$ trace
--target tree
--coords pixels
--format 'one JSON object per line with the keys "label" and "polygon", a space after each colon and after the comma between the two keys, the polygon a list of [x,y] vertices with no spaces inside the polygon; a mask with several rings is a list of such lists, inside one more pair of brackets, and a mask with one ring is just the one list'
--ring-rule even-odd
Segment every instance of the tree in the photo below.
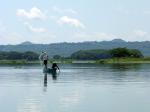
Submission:
{"label": "tree", "polygon": [[81,50],[76,52],[71,55],[72,60],[73,59],[88,60],[103,59],[110,58],[110,55],[107,50],[101,50],[97,49],[99,50]]}
{"label": "tree", "polygon": [[24,52],[23,55],[23,59],[30,60],[28,61],[34,60],[38,60],[39,55],[38,54],[31,51],[26,51],[28,52]]}
{"label": "tree", "polygon": [[12,60],[23,59],[23,56],[22,58],[23,54],[22,53],[14,51],[10,51],[12,52],[8,52],[6,53],[7,55],[6,59]]}
{"label": "tree", "polygon": [[29,51],[23,53],[14,51],[6,52],[1,51],[0,54],[0,60],[19,60],[23,59],[30,60],[38,60],[39,55],[33,52]]}
{"label": "tree", "polygon": [[134,49],[133,49],[129,51],[131,52],[130,53],[131,57],[140,58],[144,57],[142,53],[138,50]]}
{"label": "tree", "polygon": [[142,53],[138,50],[134,49],[120,48],[117,48],[110,50],[110,53],[112,57],[118,57],[116,58],[126,57],[130,57],[139,58],[143,57]]}
{"label": "tree", "polygon": [[130,57],[130,53],[128,49],[124,48],[116,48],[111,50],[110,49],[110,53],[112,57],[118,57],[116,58],[125,57]]}
{"label": "tree", "polygon": [[139,58],[143,57],[142,53],[138,50],[134,49],[120,48],[114,48],[116,49],[106,50],[102,50],[98,49],[94,50],[81,50],[74,53],[70,56],[72,59],[87,60],[93,60],[102,59],[113,58],[117,58],[128,57]]}

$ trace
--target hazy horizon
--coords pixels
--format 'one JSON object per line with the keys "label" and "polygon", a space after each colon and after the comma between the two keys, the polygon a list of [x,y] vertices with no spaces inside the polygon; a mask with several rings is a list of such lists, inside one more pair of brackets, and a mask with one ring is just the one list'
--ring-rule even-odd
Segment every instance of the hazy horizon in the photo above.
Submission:
{"label": "hazy horizon", "polygon": [[24,41],[19,43],[13,44],[10,43],[6,44],[0,44],[1,45],[14,45],[27,44],[44,44],[42,45],[46,44],[44,45],[49,44],[54,44],[67,43],[79,43],[92,42],[109,42],[114,41],[119,39],[120,41],[129,42],[150,42],[150,41],[127,41],[122,39],[116,38],[117,39],[108,40],[94,41],[86,41],[72,42],[64,42],[66,41],[62,42],[58,42],[46,43],[39,43],[41,42],[37,43],[29,41]]}
{"label": "hazy horizon", "polygon": [[67,0],[53,0],[51,1],[47,0],[43,1],[37,0],[14,0],[12,1],[6,0],[1,2],[0,13],[0,45],[15,44],[19,44],[26,41],[29,41],[33,43],[38,43],[45,44],[67,42],[73,42],[96,41],[109,41],[117,38],[122,39],[126,41],[150,41],[150,27],[149,23],[150,15],[150,9],[149,7],[150,1],[146,0],[137,0],[139,1],[134,0],[130,1],[130,0],[123,1],[115,0],[94,0],[90,1],[82,0],[71,1]]}

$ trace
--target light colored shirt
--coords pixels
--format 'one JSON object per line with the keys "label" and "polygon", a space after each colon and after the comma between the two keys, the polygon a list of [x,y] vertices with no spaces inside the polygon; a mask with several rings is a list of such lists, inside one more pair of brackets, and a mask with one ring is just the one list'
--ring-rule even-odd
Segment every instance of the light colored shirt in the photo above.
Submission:
{"label": "light colored shirt", "polygon": [[43,56],[43,60],[48,60],[48,55],[47,54]]}
{"label": "light colored shirt", "polygon": [[44,60],[48,60],[48,55],[46,53],[42,53],[39,57],[39,60],[44,61]]}

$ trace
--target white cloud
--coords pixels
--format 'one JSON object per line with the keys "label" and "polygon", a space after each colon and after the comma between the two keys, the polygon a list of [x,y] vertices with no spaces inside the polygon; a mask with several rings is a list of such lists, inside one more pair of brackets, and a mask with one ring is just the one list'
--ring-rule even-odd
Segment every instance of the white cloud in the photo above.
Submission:
{"label": "white cloud", "polygon": [[30,31],[37,33],[43,33],[47,31],[47,29],[45,28],[40,27],[38,28],[33,27],[32,25],[28,23],[24,23]]}
{"label": "white cloud", "polygon": [[24,9],[18,9],[16,15],[20,17],[23,17],[29,19],[45,19],[46,17],[44,13],[38,8],[36,7],[34,7],[29,10],[31,11],[27,11]]}
{"label": "white cloud", "polygon": [[74,10],[70,8],[71,9],[63,9],[59,7],[55,6],[54,7],[53,5],[52,10],[58,13],[64,14],[62,13],[65,13],[76,14],[78,13]]}
{"label": "white cloud", "polygon": [[61,25],[68,24],[75,27],[85,28],[84,24],[77,19],[66,16],[63,16],[59,18],[58,23]]}
{"label": "white cloud", "polygon": [[148,33],[144,31],[140,30],[136,30],[133,32],[136,37],[143,37],[147,35]]}

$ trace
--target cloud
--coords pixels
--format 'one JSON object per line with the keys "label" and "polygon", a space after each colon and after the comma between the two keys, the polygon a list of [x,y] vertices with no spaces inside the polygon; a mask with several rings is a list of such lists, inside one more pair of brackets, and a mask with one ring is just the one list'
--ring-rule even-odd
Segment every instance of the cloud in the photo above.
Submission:
{"label": "cloud", "polygon": [[77,13],[75,10],[71,9],[63,9],[59,7],[55,6],[53,6],[52,9],[54,11],[58,13],[64,14],[63,13],[78,14]]}
{"label": "cloud", "polygon": [[24,9],[18,9],[16,15],[20,17],[23,17],[29,19],[45,19],[46,17],[44,13],[38,8],[37,7],[33,7],[29,10],[31,11],[27,11]]}
{"label": "cloud", "polygon": [[143,37],[147,35],[148,33],[144,31],[140,30],[134,30],[134,32],[133,32],[136,37]]}
{"label": "cloud", "polygon": [[33,27],[32,25],[26,22],[27,23],[24,23],[30,31],[37,33],[43,33],[47,31],[47,29],[45,28],[40,27],[38,28]]}
{"label": "cloud", "polygon": [[82,23],[77,19],[66,16],[63,16],[59,18],[58,23],[61,25],[67,24],[75,27],[85,28],[84,24]]}

